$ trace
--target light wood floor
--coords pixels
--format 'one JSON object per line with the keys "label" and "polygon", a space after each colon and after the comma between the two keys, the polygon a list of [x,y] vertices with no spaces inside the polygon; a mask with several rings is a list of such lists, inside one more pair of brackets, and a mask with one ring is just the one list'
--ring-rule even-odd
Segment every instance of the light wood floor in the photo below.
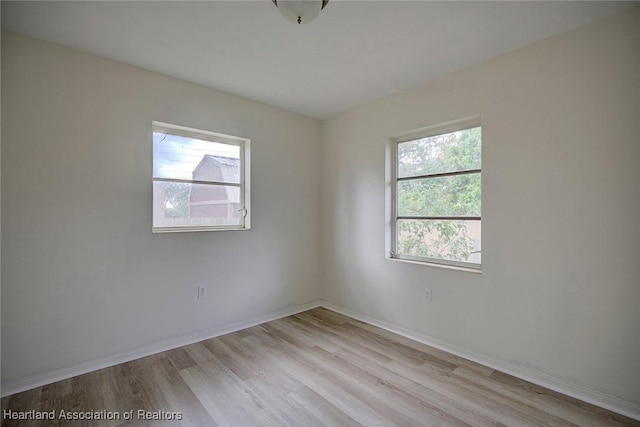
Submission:
{"label": "light wood floor", "polygon": [[[2,400],[2,411],[54,411],[57,419],[61,410],[73,414],[90,411],[111,411],[120,415],[121,420],[91,421],[3,421],[2,425],[33,425],[114,426],[118,425],[261,426],[280,425],[303,426],[407,426],[504,425],[601,426],[640,425],[635,421],[504,374],[322,308],[319,308],[241,331],[76,377],[7,397]],[[153,415],[171,419],[171,412],[180,412],[182,420],[159,421],[138,420],[138,410],[148,411]],[[132,410],[134,419],[126,422],[122,416]]]}

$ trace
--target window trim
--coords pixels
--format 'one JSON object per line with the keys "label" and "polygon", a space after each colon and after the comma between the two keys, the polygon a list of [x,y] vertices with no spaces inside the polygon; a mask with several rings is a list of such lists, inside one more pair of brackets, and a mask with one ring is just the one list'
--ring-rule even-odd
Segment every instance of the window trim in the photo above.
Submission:
{"label": "window trim", "polygon": [[[158,227],[154,226],[152,217],[152,233],[165,233],[211,231],[251,230],[250,177],[250,139],[198,129],[157,121],[152,121],[152,132],[160,132],[185,137],[225,144],[240,146],[240,182],[236,183],[190,180],[175,178],[154,178],[152,169],[152,183],[157,182],[171,182],[212,185],[236,186],[240,189],[241,210],[244,214],[240,225],[204,226],[188,226]],[[154,214],[153,195],[152,197],[152,215]],[[153,163],[154,151],[152,146],[151,154]]]}
{"label": "window trim", "polygon": [[[479,169],[449,172],[398,178],[397,174],[398,168],[398,145],[402,143],[482,126],[479,116],[457,120],[402,133],[390,138],[387,150],[387,190],[388,194],[386,198],[388,206],[386,210],[388,214],[387,220],[386,259],[464,271],[480,273],[482,268],[482,263],[474,263],[436,258],[397,254],[397,220],[402,219],[412,219],[412,217],[398,215],[397,194],[397,186],[398,182],[423,178],[431,178],[443,176],[452,176],[464,174],[479,173],[482,177],[482,165]],[[475,217],[462,216],[458,217],[437,217],[432,219],[459,220],[477,220],[482,222],[482,215]],[[426,216],[420,216],[420,219],[430,219]]]}

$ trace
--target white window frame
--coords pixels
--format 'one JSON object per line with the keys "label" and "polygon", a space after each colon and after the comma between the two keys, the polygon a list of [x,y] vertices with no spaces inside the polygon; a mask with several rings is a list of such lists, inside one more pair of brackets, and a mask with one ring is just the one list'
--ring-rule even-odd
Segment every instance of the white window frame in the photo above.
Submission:
{"label": "white window frame", "polygon": [[[398,178],[397,174],[398,166],[398,145],[401,143],[482,126],[480,117],[472,117],[402,133],[390,138],[386,155],[387,160],[386,177],[387,182],[385,203],[386,207],[386,218],[387,230],[385,244],[386,252],[385,256],[387,260],[401,261],[477,273],[481,272],[482,264],[428,257],[421,257],[398,254],[397,249],[397,224],[398,218],[397,194]],[[464,219],[467,217],[448,217],[444,219]],[[482,218],[479,216],[472,219],[482,222]],[[482,165],[479,172],[482,177]]]}
{"label": "white window frame", "polygon": [[[240,147],[240,183],[218,182],[154,177],[152,171],[152,182],[177,182],[195,184],[237,186],[240,190],[240,209],[244,214],[239,225],[205,226],[187,226],[157,227],[152,225],[152,233],[159,233],[187,232],[208,231],[249,230],[251,226],[250,185],[250,139],[182,126],[156,121],[152,121],[152,132],[160,132],[185,137],[238,146]],[[152,215],[155,215],[155,202],[152,206]],[[152,163],[154,153],[152,148]]]}

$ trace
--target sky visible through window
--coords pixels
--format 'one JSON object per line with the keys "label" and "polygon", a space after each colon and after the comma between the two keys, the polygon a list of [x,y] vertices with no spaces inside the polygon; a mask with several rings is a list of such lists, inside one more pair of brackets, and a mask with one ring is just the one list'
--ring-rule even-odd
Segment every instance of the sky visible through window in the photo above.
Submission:
{"label": "sky visible through window", "polygon": [[205,155],[210,155],[240,159],[240,147],[235,145],[227,144],[159,132],[153,132],[153,151],[154,155],[153,168],[153,174],[154,178],[166,178],[191,180],[193,172]]}

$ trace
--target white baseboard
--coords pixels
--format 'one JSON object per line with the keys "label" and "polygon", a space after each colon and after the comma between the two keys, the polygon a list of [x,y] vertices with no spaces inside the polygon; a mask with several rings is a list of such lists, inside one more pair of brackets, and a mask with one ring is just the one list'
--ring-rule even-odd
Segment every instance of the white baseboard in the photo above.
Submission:
{"label": "white baseboard", "polygon": [[173,339],[146,346],[142,348],[62,368],[48,373],[32,376],[22,379],[2,384],[1,396],[3,397],[74,377],[83,374],[141,358],[176,348],[230,333],[312,309],[321,306],[320,300],[289,308],[222,327],[203,331]]}
{"label": "white baseboard", "polygon": [[411,339],[502,372],[577,399],[592,404],[628,417],[640,421],[640,405],[585,387],[542,373],[531,370],[459,347],[405,328],[341,307],[325,301],[321,301],[320,306],[355,319]]}

